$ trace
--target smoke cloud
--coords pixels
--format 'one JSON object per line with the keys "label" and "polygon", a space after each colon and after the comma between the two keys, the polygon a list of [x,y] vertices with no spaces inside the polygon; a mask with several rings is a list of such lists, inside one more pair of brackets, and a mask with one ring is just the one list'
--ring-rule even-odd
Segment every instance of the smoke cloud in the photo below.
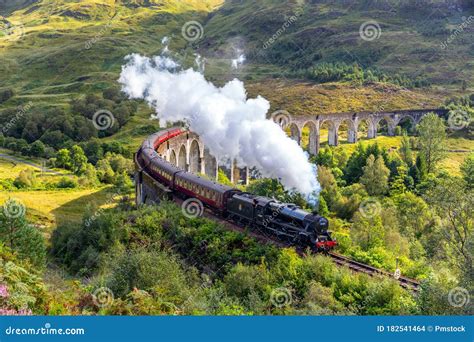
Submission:
{"label": "smoke cloud", "polygon": [[286,189],[292,191],[296,190],[314,201],[319,194],[320,186],[316,178],[316,168],[308,160],[308,156],[295,141],[289,138],[278,124],[265,118],[271,104],[261,96],[249,100],[243,83],[236,78],[219,88],[206,80],[202,74],[191,69],[183,70],[169,57],[158,56],[150,58],[135,54],[126,57],[127,64],[123,66],[119,81],[122,85],[122,89],[130,98],[143,99],[156,110],[156,117],[167,123],[171,122],[184,121],[188,123],[190,130],[198,134],[209,149],[210,153],[220,161],[235,159],[239,167],[257,168],[264,177],[279,179]]}

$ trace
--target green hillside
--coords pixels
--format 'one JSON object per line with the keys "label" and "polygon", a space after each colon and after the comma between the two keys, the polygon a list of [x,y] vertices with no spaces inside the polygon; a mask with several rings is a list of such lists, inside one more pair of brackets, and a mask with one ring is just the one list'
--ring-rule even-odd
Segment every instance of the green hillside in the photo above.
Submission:
{"label": "green hillside", "polygon": [[[170,48],[191,64],[194,60],[193,51],[196,47],[207,60],[206,73],[210,79],[220,82],[236,76],[249,83],[265,81],[270,78],[286,78],[321,83],[320,74],[316,75],[314,69],[325,63],[348,65],[358,64],[363,72],[369,70],[378,76],[374,78],[366,74],[365,79],[407,85],[431,85],[431,90],[425,87],[420,91],[421,103],[451,94],[467,93],[472,90],[473,74],[473,25],[467,25],[444,50],[439,46],[473,11],[464,3],[449,7],[438,1],[419,1],[414,6],[408,1],[268,1],[251,2],[214,0],[202,1],[106,1],[102,0],[74,1],[0,1],[0,12],[5,16],[0,21],[0,88],[13,88],[16,96],[0,105],[0,109],[31,101],[39,108],[43,105],[66,106],[72,97],[85,92],[97,92],[115,82],[125,55],[136,52],[152,55],[160,52],[162,48],[161,40],[165,35],[172,37]],[[190,43],[181,36],[181,28],[188,20],[196,20],[204,26],[203,39]],[[360,24],[373,19],[380,25],[381,33],[378,39],[366,41],[359,37]],[[236,71],[230,70],[230,59],[235,58],[236,50],[244,53],[248,59],[244,68]],[[335,77],[333,81],[343,81],[357,77],[347,73]],[[407,98],[414,97],[407,91]]]}
{"label": "green hillside", "polygon": [[[442,84],[457,89],[466,81],[473,87],[474,18],[468,19],[474,13],[471,1],[453,1],[449,2],[433,0],[414,1],[376,0],[354,1],[299,0],[285,1],[268,0],[264,1],[227,1],[218,11],[213,13],[206,25],[205,37],[199,46],[205,51],[211,50],[220,55],[231,45],[239,43],[250,61],[267,65],[277,65],[279,72],[298,75],[317,64],[340,62],[351,64],[356,63],[365,68],[378,68],[390,75],[397,73],[412,79],[421,79],[433,84]],[[376,21],[379,31],[367,40],[360,38],[359,29],[363,23]],[[440,46],[455,30],[459,31],[445,49]]]}
{"label": "green hillside", "polygon": [[[202,18],[220,2],[215,0],[178,2],[173,1],[63,1],[44,0],[21,9],[7,16],[0,21],[0,58],[0,88],[13,88],[16,96],[2,106],[7,107],[32,100],[36,107],[44,105],[64,106],[73,96],[87,92],[95,92],[114,83],[126,55],[132,52],[155,54],[162,49],[161,39],[166,35],[175,36],[171,44],[173,48],[180,49],[187,43],[181,36],[181,25],[194,18]],[[5,35],[8,30],[13,34]]]}

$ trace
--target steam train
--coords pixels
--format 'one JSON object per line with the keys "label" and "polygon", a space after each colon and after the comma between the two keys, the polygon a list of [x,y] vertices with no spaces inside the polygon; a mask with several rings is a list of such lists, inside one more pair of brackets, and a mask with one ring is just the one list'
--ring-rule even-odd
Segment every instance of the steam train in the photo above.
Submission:
{"label": "steam train", "polygon": [[327,219],[315,213],[310,214],[293,204],[282,203],[274,199],[255,195],[205,179],[199,176],[182,170],[167,161],[158,154],[157,148],[168,140],[186,132],[180,128],[173,128],[158,132],[150,136],[145,140],[136,154],[135,159],[138,168],[146,172],[172,193],[182,198],[197,198],[208,208],[221,217],[232,220],[246,226],[275,236],[281,240],[288,241],[297,246],[308,247],[316,251],[328,251],[336,245],[336,241],[332,239]]}

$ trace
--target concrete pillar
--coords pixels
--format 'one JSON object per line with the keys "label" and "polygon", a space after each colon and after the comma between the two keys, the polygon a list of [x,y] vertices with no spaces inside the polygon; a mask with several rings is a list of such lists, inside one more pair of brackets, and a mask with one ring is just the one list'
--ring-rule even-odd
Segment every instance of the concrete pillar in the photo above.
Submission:
{"label": "concrete pillar", "polygon": [[358,139],[358,119],[356,118],[352,120],[351,121],[348,128],[348,142],[351,143],[356,143]]}
{"label": "concrete pillar", "polygon": [[136,205],[137,207],[141,205],[143,203],[142,192],[142,187],[141,174],[140,172],[136,172],[135,175],[135,199]]}
{"label": "concrete pillar", "polygon": [[356,143],[357,141],[357,130],[353,128],[349,127],[348,130],[348,142],[351,143]]}
{"label": "concrete pillar", "polygon": [[377,122],[375,122],[371,119],[370,118],[367,120],[368,126],[368,136],[367,136],[369,139],[376,138],[377,134]]}
{"label": "concrete pillar", "polygon": [[315,149],[316,153],[315,152],[316,156],[319,152],[320,148],[320,135],[319,130],[316,138],[316,151]]}
{"label": "concrete pillar", "polygon": [[301,133],[299,127],[295,124],[291,124],[290,129],[290,135],[291,139],[295,140],[298,144],[299,145],[301,145]]}
{"label": "concrete pillar", "polygon": [[185,147],[186,149],[186,170],[189,170],[190,161],[191,147],[190,149],[191,142],[189,138],[189,134],[187,134],[186,139]]}
{"label": "concrete pillar", "polygon": [[319,117],[316,121],[316,125],[315,142],[315,154],[316,156],[319,152],[320,148],[320,129],[321,127]]}
{"label": "concrete pillar", "polygon": [[[179,147],[177,158],[177,163],[178,167],[186,171],[189,169],[188,153],[185,148],[184,145],[180,146],[182,147]],[[184,151],[183,148],[184,147]]]}
{"label": "concrete pillar", "polygon": [[239,183],[242,179],[242,175],[243,169],[241,169],[236,166],[234,168],[234,180],[235,184],[239,184]]}
{"label": "concrete pillar", "polygon": [[399,121],[400,120],[395,121],[395,120],[386,119],[387,123],[388,131],[388,135],[390,136],[394,136],[395,134],[395,129]]}
{"label": "concrete pillar", "polygon": [[331,124],[329,128],[328,137],[328,144],[331,146],[337,146],[338,144],[338,131],[339,123],[331,122]]}
{"label": "concrete pillar", "polygon": [[315,127],[310,127],[309,138],[309,153],[313,155],[316,155],[318,152],[318,146],[319,134],[319,130]]}

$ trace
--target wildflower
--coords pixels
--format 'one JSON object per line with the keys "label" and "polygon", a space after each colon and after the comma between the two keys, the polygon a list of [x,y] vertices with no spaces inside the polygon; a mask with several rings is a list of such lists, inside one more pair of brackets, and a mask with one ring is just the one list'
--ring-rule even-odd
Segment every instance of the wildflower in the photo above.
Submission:
{"label": "wildflower", "polygon": [[9,296],[7,285],[3,284],[0,284],[0,297],[6,298],[10,297]]}

